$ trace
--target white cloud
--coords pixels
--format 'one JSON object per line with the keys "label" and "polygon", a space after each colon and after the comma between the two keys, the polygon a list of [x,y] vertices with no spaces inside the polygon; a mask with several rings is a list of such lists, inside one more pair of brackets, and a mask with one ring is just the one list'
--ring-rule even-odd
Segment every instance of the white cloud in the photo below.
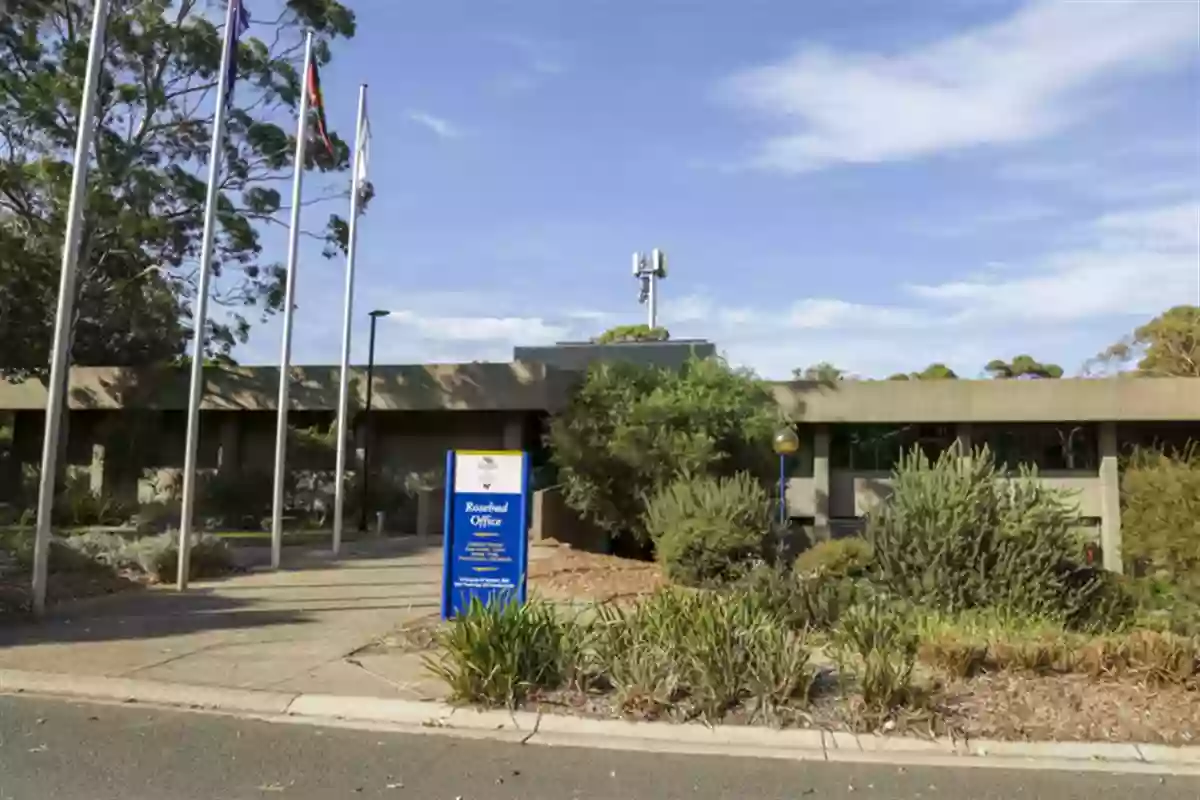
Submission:
{"label": "white cloud", "polygon": [[1106,79],[1170,65],[1196,51],[1195,9],[1187,4],[1153,3],[1069,3],[1040,0],[1028,4],[1007,19],[897,54],[858,53],[808,45],[792,58],[734,76],[721,88],[732,100],[780,120],[793,131],[763,141],[754,160],[757,166],[787,172],[812,170],[840,163],[873,163],[905,160],[976,146],[1027,142],[1057,133],[1093,111],[1096,98],[1085,92]]}
{"label": "white cloud", "polygon": [[1060,359],[1069,370],[1127,330],[1129,318],[1147,319],[1178,303],[1200,303],[1200,202],[1129,210],[1100,217],[1072,231],[1072,244],[1024,264],[990,265],[981,272],[964,265],[962,278],[941,283],[898,287],[910,300],[896,305],[861,303],[835,298],[803,298],[787,308],[715,308],[705,322],[672,326],[673,335],[704,335],[728,350],[730,357],[772,377],[786,376],[792,368],[828,360],[854,373],[882,377],[893,372],[917,369],[932,361],[942,361],[971,376],[989,359],[1029,351],[1042,358]]}
{"label": "white cloud", "polygon": [[515,52],[518,57],[518,64],[505,70],[494,80],[494,87],[500,94],[509,95],[529,92],[544,82],[565,72],[564,47],[558,42],[521,35],[501,34],[489,38]]}
{"label": "white cloud", "polygon": [[462,134],[459,128],[446,119],[421,110],[411,110],[407,112],[409,120],[425,127],[440,138],[447,139],[459,138]]}
{"label": "white cloud", "polygon": [[389,321],[411,328],[423,339],[441,342],[499,342],[519,344],[538,344],[551,342],[564,337],[571,331],[569,327],[553,324],[540,317],[428,316],[413,311],[404,310],[395,312],[389,317]]}
{"label": "white cloud", "polygon": [[1001,280],[968,280],[908,287],[915,297],[943,305],[958,321],[1001,320],[1016,322],[1067,322],[1115,314],[1153,314],[1179,302],[1189,302],[1197,296],[1200,265],[1200,202],[1106,214],[1080,232],[1089,238],[1086,245],[1047,255],[1030,273]]}

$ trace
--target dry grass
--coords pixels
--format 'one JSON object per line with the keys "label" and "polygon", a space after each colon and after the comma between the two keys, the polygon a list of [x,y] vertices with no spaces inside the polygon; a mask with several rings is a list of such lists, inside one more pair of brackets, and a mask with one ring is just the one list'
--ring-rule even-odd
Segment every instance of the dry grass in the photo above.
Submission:
{"label": "dry grass", "polygon": [[950,683],[943,691],[941,714],[945,725],[966,737],[1013,740],[1142,742],[1181,745],[1200,744],[1200,694],[1180,686],[1152,687],[1136,679],[1096,680],[1087,675],[1043,675],[1000,673]]}
{"label": "dry grass", "polygon": [[1091,679],[1122,679],[1142,682],[1151,687],[1176,686],[1186,689],[1200,689],[1200,637],[1187,637],[1147,630],[1093,637],[1066,632],[1050,623],[1036,621],[1013,624],[964,615],[956,620],[926,618],[920,625],[922,642],[919,651],[921,661],[955,678],[966,679],[979,675],[1007,672],[1031,675],[1084,675]]}

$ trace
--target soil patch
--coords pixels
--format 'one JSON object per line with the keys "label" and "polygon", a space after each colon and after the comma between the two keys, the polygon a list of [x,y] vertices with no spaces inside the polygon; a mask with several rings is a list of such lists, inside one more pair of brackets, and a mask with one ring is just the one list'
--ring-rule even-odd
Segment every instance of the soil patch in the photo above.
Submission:
{"label": "soil patch", "polygon": [[[862,709],[858,696],[841,694],[831,673],[820,676],[815,694],[808,706],[780,709],[768,719],[745,706],[733,709],[717,722],[728,725],[768,724],[780,727],[935,736],[1022,741],[1102,741],[1162,744],[1180,746],[1200,744],[1200,692],[1180,687],[1149,688],[1141,682],[1118,680],[1094,680],[1078,675],[1043,677],[1015,675],[992,675],[954,683],[932,695],[928,708],[900,711],[884,721]],[[527,710],[594,718],[687,722],[693,718],[685,708],[663,709],[636,706],[621,712],[612,693],[559,690],[534,694],[523,706]]]}
{"label": "soil patch", "polygon": [[530,562],[529,588],[549,600],[595,602],[631,602],[648,595],[667,584],[659,566],[651,562],[575,550],[566,546],[558,546],[550,556]]}

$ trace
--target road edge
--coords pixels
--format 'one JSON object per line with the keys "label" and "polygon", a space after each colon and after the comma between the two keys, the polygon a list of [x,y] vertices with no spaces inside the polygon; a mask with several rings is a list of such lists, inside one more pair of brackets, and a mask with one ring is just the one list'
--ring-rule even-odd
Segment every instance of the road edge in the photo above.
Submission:
{"label": "road edge", "polygon": [[371,697],[289,693],[192,685],[113,677],[85,676],[0,669],[0,695],[33,695],[117,703],[133,703],[256,718],[267,721],[433,733],[535,744],[668,753],[921,766],[982,767],[1200,776],[1200,747],[1106,742],[1029,742],[935,739],[802,729],[779,729],[745,726],[720,726],[593,719],[524,711],[482,710],[439,702]]}

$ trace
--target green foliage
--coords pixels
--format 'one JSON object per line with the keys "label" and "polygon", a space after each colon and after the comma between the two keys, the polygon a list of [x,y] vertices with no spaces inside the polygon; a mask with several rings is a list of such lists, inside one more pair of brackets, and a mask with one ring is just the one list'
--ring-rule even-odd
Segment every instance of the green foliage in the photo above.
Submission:
{"label": "green foliage", "polygon": [[847,537],[821,541],[800,554],[794,563],[794,572],[801,576],[822,575],[856,578],[864,576],[874,561],[874,552],[869,542],[859,537]]}
{"label": "green foliage", "polygon": [[660,327],[653,328],[645,324],[618,326],[611,328],[593,339],[594,344],[603,344],[633,342],[661,342],[669,340],[669,332],[666,328]]}
{"label": "green foliage", "polygon": [[1064,371],[1059,365],[1048,363],[1042,363],[1028,355],[1018,355],[1010,362],[1006,362],[1000,359],[995,359],[986,365],[985,370],[992,377],[998,379],[1036,378],[1047,379],[1057,379],[1062,377]]}
{"label": "green foliage", "polygon": [[1120,624],[1132,611],[1132,602],[1109,575],[1082,565],[1082,544],[1076,533],[1080,523],[1077,514],[1067,507],[1063,493],[1043,486],[1032,470],[1023,470],[1015,480],[1004,480],[989,450],[977,450],[966,466],[953,448],[933,463],[918,449],[911,451],[893,473],[892,496],[870,515],[866,538],[874,548],[878,581],[898,597],[949,613],[978,608],[998,608],[1020,613],[1059,619],[1072,626]]}
{"label": "green foliage", "polygon": [[435,633],[435,640],[441,651],[438,656],[425,656],[426,667],[449,687],[452,700],[515,708],[534,690],[560,688],[579,656],[575,626],[562,620],[552,604],[535,599],[523,605],[516,602],[495,602],[487,604],[473,598],[471,605],[445,628]]}
{"label": "green foliage", "polygon": [[1121,480],[1123,555],[1134,571],[1159,573],[1179,582],[1200,586],[1200,444],[1191,444],[1179,452],[1169,452],[1146,448],[1136,449],[1123,467]]}
{"label": "green foliage", "polygon": [[930,365],[920,372],[908,373],[897,373],[889,376],[888,380],[950,380],[957,379],[958,375],[949,367],[942,363],[938,362]]}
{"label": "green foliage", "polygon": [[[172,362],[184,354],[200,244],[213,106],[221,53],[220,5],[166,0],[116,0],[110,13],[99,85],[96,133],[88,172],[87,212],[81,237],[72,351],[75,364],[117,366]],[[0,184],[0,368],[8,376],[45,375],[52,324],[93,2],[70,0],[55,3],[15,0],[0,15]],[[227,313],[207,322],[210,354],[221,355],[248,336],[250,314],[277,311],[282,300],[281,266],[264,260],[261,234],[272,225],[284,226],[288,210],[276,185],[290,174],[293,149],[290,120],[301,93],[302,32],[315,32],[317,61],[328,64],[333,41],[355,35],[354,14],[336,0],[287,0],[276,14],[264,14],[242,38],[238,55],[240,79],[228,120],[214,256],[214,299]],[[349,146],[333,135],[333,156],[310,149],[308,168],[339,172],[349,166]],[[323,235],[327,252],[345,245],[345,222],[332,216]]]}
{"label": "green foliage", "polygon": [[731,475],[743,470],[769,481],[774,473],[775,460],[770,447],[778,412],[770,388],[748,371],[732,369],[718,359],[692,360],[680,371],[654,369],[631,364],[601,364],[593,366],[564,411],[552,420],[547,438],[568,505],[610,535],[627,536],[640,543],[649,543],[644,522],[646,502],[658,489],[683,475]]}
{"label": "green foliage", "polygon": [[827,573],[804,575],[788,571],[777,566],[764,564],[752,570],[738,582],[737,588],[747,593],[789,627],[796,630],[830,630],[847,609],[862,602],[873,595],[870,584],[866,581]]}
{"label": "green foliage", "polygon": [[262,519],[270,515],[274,488],[272,473],[262,470],[250,470],[235,472],[218,470],[198,474],[197,497],[197,508],[202,516],[213,519],[223,526],[241,529],[257,529],[261,524]]}
{"label": "green foliage", "polygon": [[849,608],[842,617],[834,635],[834,654],[845,670],[856,673],[864,704],[869,712],[886,715],[898,708],[912,704],[919,697],[913,680],[918,651],[919,640],[904,614],[893,604],[881,599],[874,600]]}
{"label": "green foliage", "polygon": [[[176,580],[178,569],[178,533],[166,532],[153,536],[140,538],[130,543],[131,555],[142,571],[158,582],[170,582]],[[189,576],[192,580],[219,576],[233,571],[235,567],[232,552],[223,540],[210,534],[193,534],[189,551]]]}
{"label": "green foliage", "polygon": [[1150,377],[1200,377],[1200,305],[1181,305],[1172,308],[1135,330],[1133,334],[1112,345],[1094,360],[1100,363],[1119,367],[1136,359],[1136,371],[1138,375]]}
{"label": "green foliage", "polygon": [[772,524],[772,503],[761,483],[744,471],[733,476],[714,477],[705,475],[694,478],[684,476],[662,487],[647,504],[645,527],[656,547],[657,554],[667,576],[673,581],[687,585],[698,585],[726,581],[734,577],[749,560],[763,555],[764,544]]}
{"label": "green foliage", "polygon": [[123,502],[102,493],[98,494],[92,491],[89,478],[85,475],[74,474],[67,477],[56,500],[55,520],[60,524],[71,527],[102,526],[114,526],[126,524],[136,513],[136,505]]}
{"label": "green foliage", "polygon": [[1137,627],[1187,636],[1200,636],[1200,582],[1193,579],[1185,583],[1178,583],[1159,576],[1148,576],[1129,580],[1127,584],[1138,605]]}

